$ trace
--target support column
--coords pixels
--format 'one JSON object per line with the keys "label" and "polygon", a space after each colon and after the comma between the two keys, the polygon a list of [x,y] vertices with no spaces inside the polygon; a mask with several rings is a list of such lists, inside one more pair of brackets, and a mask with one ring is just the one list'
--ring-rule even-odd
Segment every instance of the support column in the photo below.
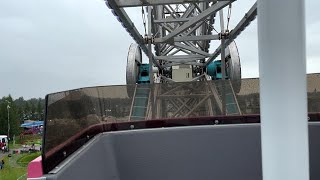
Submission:
{"label": "support column", "polygon": [[306,68],[305,37],[305,25],[304,0],[258,0],[258,29],[259,51],[260,92],[261,116],[262,163],[264,180],[309,180],[309,175],[308,124],[307,117]]}
{"label": "support column", "polygon": [[[149,58],[149,70],[150,88],[150,102],[149,106],[151,109],[151,119],[155,119],[155,115],[154,96],[154,86],[153,75],[153,71],[152,48],[151,40],[149,40],[148,42],[148,46],[149,54],[148,52]],[[151,6],[148,6],[148,37],[151,38],[152,34],[152,10]]]}
{"label": "support column", "polygon": [[219,13],[220,19],[221,35],[222,33],[221,44],[221,66],[222,80],[225,80],[226,78],[226,70],[225,53],[225,45],[224,47],[225,40],[223,34],[225,33],[224,24],[224,19],[223,10],[220,10]]}
{"label": "support column", "polygon": [[[148,52],[149,64],[149,72],[150,84],[153,84],[153,69],[152,52],[152,47],[151,40],[148,40],[148,46],[149,54]],[[148,15],[148,37],[151,38],[152,34],[152,11],[151,13],[152,9],[151,6],[146,7],[149,9],[147,9]]]}
{"label": "support column", "polygon": [[226,89],[225,85],[226,81],[226,65],[225,52],[225,48],[226,48],[224,44],[225,44],[225,39],[224,35],[225,31],[224,26],[224,18],[223,9],[219,11],[220,22],[221,32],[221,66],[222,84],[222,115],[226,115],[227,114],[226,109]]}

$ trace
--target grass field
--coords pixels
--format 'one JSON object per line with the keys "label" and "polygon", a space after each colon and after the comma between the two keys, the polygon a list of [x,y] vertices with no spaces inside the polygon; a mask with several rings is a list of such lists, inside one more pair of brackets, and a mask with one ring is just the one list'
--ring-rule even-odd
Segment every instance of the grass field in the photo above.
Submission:
{"label": "grass field", "polygon": [[5,164],[4,168],[1,170],[0,171],[0,179],[3,180],[15,180],[19,178],[19,180],[24,180],[26,179],[27,167],[28,163],[37,157],[40,156],[40,152],[36,153],[34,153],[28,154],[30,153],[22,154],[13,154],[12,157],[5,156],[4,158]]}
{"label": "grass field", "polygon": [[[36,153],[12,154],[12,157],[9,157],[6,155],[1,159],[0,160],[4,159],[5,163],[4,167],[0,172],[0,180],[26,180],[27,171],[27,167],[28,163],[37,157],[42,153],[38,152]],[[16,141],[15,145],[12,144],[12,140],[9,144],[10,149],[12,150],[14,149],[18,149],[22,148],[22,144],[30,146],[33,144],[39,145],[42,143],[41,140],[41,136],[39,135],[25,135],[23,139],[17,138]]]}
{"label": "grass field", "polygon": [[16,144],[24,144],[31,145],[33,143],[38,144],[42,144],[42,135],[24,135],[22,139],[18,138],[16,138]]}
{"label": "grass field", "polygon": [[25,135],[23,139],[18,138],[17,137],[14,145],[12,141],[9,142],[9,148],[12,149],[18,149],[22,147],[22,145],[26,145],[31,146],[33,144],[37,145],[41,145],[42,143],[42,136],[40,135]]}
{"label": "grass field", "polygon": [[22,167],[28,167],[26,166],[30,163],[29,162],[33,160],[39,156],[40,156],[40,153],[31,153],[29,154],[28,154],[21,156],[16,160],[17,164],[21,166]]}

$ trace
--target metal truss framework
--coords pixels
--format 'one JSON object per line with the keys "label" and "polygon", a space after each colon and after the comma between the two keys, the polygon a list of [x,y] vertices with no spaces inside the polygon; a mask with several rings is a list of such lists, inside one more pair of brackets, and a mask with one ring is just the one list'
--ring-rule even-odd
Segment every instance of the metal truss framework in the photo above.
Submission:
{"label": "metal truss framework", "polygon": [[[236,38],[255,18],[257,14],[257,4],[255,3],[237,24],[234,29],[228,29],[228,24],[225,29],[224,9],[231,10],[231,5],[237,0],[105,0],[107,5],[123,26],[149,58],[149,72],[153,72],[152,66],[158,67],[158,76],[161,82],[168,82],[168,84],[174,82],[169,73],[175,66],[187,65],[192,67],[193,73],[191,86],[182,86],[168,85],[168,89],[162,89],[155,86],[151,86],[148,102],[148,109],[145,118],[152,119],[158,116],[173,117],[180,117],[197,116],[204,112],[209,116],[218,112],[222,114],[242,114],[237,104],[233,88],[227,82],[219,88],[211,83],[205,83],[195,89],[194,84],[197,81],[206,81],[208,78],[207,73],[207,66],[221,54],[221,63],[222,79],[226,78],[226,47],[233,42]],[[141,7],[143,12],[147,14],[147,21],[145,24],[145,34],[140,34],[124,9],[130,7]],[[213,53],[209,52],[211,40],[219,41],[220,44]],[[153,77],[153,73],[149,73],[151,84]],[[219,16],[219,25],[216,21],[216,16]],[[228,99],[235,99],[228,103]],[[169,90],[171,86],[173,90]],[[167,113],[165,116],[163,112]]]}
{"label": "metal truss framework", "polygon": [[189,84],[182,84],[170,83],[163,85],[160,89],[159,87],[157,92],[156,106],[156,118],[164,117],[168,118],[179,117],[190,117],[207,116],[211,116],[214,114],[221,114],[221,109],[217,108],[216,102],[217,104],[221,101],[215,101],[213,95],[217,93],[212,93],[210,87],[205,83],[194,82]]}
{"label": "metal truss framework", "polygon": [[[237,24],[234,29],[230,30],[224,28],[223,8],[230,8],[232,3],[236,0],[142,0],[105,0],[107,5],[123,26],[133,38],[143,51],[149,58],[149,63],[159,68],[160,74],[170,81],[170,77],[166,76],[163,72],[172,66],[179,65],[192,65],[193,69],[198,69],[198,75],[202,76],[207,66],[221,54],[222,66],[225,67],[225,53],[221,50],[228,46],[255,18],[257,14],[257,7],[256,2]],[[140,7],[144,8],[145,5],[148,15],[147,34],[141,35],[123,8],[134,7]],[[220,46],[212,53],[209,52],[210,40],[221,40]],[[215,25],[215,18],[217,13],[219,13],[220,19],[220,25]],[[152,43],[154,46],[154,53],[151,51]],[[224,68],[222,68],[223,78],[225,75]],[[217,34],[211,34],[214,29]],[[217,26],[220,32],[216,31]],[[152,66],[149,67],[151,71]]]}
{"label": "metal truss framework", "polygon": [[[231,81],[228,80],[224,81],[208,81],[196,81],[185,83],[174,83],[146,84],[135,85],[135,92],[139,89],[147,89],[152,91],[153,95],[149,94],[143,98],[148,100],[148,106],[144,107],[133,106],[136,100],[133,100],[129,118],[131,120],[138,117],[134,117],[133,109],[137,107],[141,109],[144,108],[146,112],[144,116],[140,116],[139,118],[148,119],[187,117],[212,116],[223,115],[241,115],[242,113],[238,103],[237,97],[234,92]],[[222,97],[227,97],[228,101],[224,105]],[[154,95],[154,100],[149,98]],[[137,97],[133,96],[134,99]]]}

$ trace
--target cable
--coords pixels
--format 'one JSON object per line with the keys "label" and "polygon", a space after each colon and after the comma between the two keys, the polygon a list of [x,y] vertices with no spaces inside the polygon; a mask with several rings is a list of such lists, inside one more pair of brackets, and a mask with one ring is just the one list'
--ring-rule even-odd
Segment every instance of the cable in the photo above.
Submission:
{"label": "cable", "polygon": [[228,10],[227,23],[227,31],[229,31],[229,24],[231,16],[232,5],[230,2]]}
{"label": "cable", "polygon": [[205,21],[209,27],[211,27],[216,33],[220,33],[214,28],[213,24],[212,26],[209,20],[205,20]]}
{"label": "cable", "polygon": [[146,37],[147,35],[146,25],[146,21],[145,12],[143,6],[141,6],[142,8],[142,18],[144,27],[145,35]]}

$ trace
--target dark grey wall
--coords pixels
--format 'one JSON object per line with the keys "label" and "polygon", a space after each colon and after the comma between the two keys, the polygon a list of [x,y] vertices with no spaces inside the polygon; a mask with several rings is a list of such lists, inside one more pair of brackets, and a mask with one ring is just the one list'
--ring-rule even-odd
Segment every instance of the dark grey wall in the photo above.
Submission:
{"label": "dark grey wall", "polygon": [[309,128],[309,150],[310,160],[309,158],[310,164],[310,179],[312,180],[316,180],[320,179],[320,123],[310,123]]}
{"label": "dark grey wall", "polygon": [[[106,141],[104,142],[98,137],[86,145],[76,152],[62,163],[61,163],[59,168],[52,171],[56,174],[47,175],[47,179],[52,180],[101,180],[99,179],[113,180],[113,179],[117,180],[119,178],[114,178],[118,175],[117,170],[114,159],[115,155],[114,155],[112,146],[111,141]],[[106,145],[111,148],[104,148],[105,144]]]}
{"label": "dark grey wall", "polygon": [[175,180],[179,179],[188,180],[209,180],[216,179],[231,180],[242,178],[248,180],[255,180],[261,178],[260,140],[259,133],[259,128],[256,126],[250,126],[234,125],[232,126],[211,126],[199,127],[158,129],[152,130],[123,132],[114,134],[114,145],[120,175],[120,179],[129,180],[143,180],[159,180],[170,179]]}

